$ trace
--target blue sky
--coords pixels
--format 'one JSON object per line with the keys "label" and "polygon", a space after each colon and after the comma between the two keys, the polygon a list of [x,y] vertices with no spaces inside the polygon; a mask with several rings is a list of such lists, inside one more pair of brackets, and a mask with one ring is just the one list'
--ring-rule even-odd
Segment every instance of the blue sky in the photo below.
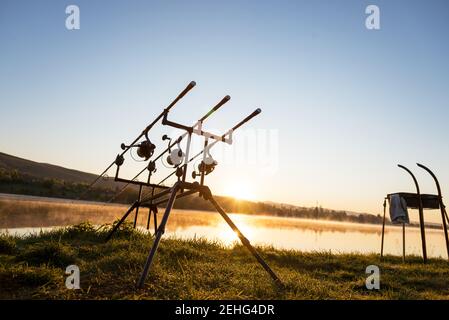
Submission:
{"label": "blue sky", "polygon": [[[394,165],[401,163],[414,168],[426,192],[434,192],[430,178],[413,167],[415,162],[427,164],[440,176],[443,192],[449,189],[449,159],[447,122],[449,118],[449,3],[442,1],[188,1],[2,1],[0,7],[0,151],[43,162],[47,162],[91,172],[99,172],[116,156],[121,142],[128,142],[169,103],[189,81],[195,80],[198,85],[173,111],[172,118],[191,124],[214,103],[229,93],[232,102],[207,124],[211,128],[223,130],[259,106],[264,112],[248,126],[254,129],[277,130],[279,138],[279,169],[269,173],[252,164],[219,166],[209,181],[218,194],[229,194],[233,181],[247,183],[258,199],[277,201],[309,206],[318,203],[325,207],[379,213],[383,197],[387,192],[413,190],[410,178]],[[70,31],[65,28],[66,5],[77,4],[81,12],[81,30]],[[381,30],[374,31],[365,29],[365,9],[370,3],[380,7]],[[128,175],[138,170],[136,166],[129,169]],[[164,129],[157,129],[156,134],[162,134]]]}

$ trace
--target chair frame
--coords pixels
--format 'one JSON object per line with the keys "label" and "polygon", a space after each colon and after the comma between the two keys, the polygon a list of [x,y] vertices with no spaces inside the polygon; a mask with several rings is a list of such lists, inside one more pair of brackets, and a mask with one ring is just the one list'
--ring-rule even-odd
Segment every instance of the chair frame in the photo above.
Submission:
{"label": "chair frame", "polygon": [[[417,180],[414,174],[406,167],[402,165],[398,164],[398,168],[399,167],[409,173],[413,180],[416,188],[416,195],[418,199],[418,203],[419,219],[421,239],[423,260],[425,262],[427,262],[426,236],[425,235],[424,209],[435,209],[433,208],[428,208],[423,205],[423,200],[419,185]],[[423,169],[431,175],[436,185],[437,191],[437,195],[430,195],[438,198],[440,212],[441,212],[443,231],[444,232],[448,259],[449,261],[449,237],[447,227],[449,220],[443,200],[440,184],[435,174],[427,167],[421,164],[417,163],[417,166]],[[384,208],[382,228],[381,243],[381,258],[383,257],[384,241],[385,232],[386,214],[386,206],[387,200],[390,195],[388,194],[383,203]],[[405,262],[405,223],[403,223],[403,259]]]}

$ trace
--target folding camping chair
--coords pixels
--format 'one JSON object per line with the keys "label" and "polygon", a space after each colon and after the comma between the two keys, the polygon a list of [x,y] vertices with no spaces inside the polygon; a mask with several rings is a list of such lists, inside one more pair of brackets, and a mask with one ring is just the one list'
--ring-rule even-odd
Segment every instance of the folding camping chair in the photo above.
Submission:
{"label": "folding camping chair", "polygon": [[[421,194],[419,185],[416,178],[412,172],[404,166],[400,165],[397,166],[408,172],[411,176],[414,182],[416,189],[416,193],[401,192],[389,194],[386,197],[384,201],[384,209],[381,240],[381,257],[383,257],[385,227],[387,198],[389,201],[393,195],[397,195],[404,199],[407,205],[407,208],[419,210],[419,220],[422,246],[423,258],[425,263],[427,260],[426,241],[425,235],[424,214],[424,209],[434,210],[435,209],[440,209],[441,213],[443,229],[445,237],[447,253],[449,258],[449,241],[447,228],[447,224],[449,224],[449,220],[443,200],[439,182],[434,173],[428,168],[423,165],[418,163],[417,165],[428,172],[434,180],[436,185],[438,194],[437,195],[431,194]],[[403,223],[403,260],[405,260],[405,223]]]}

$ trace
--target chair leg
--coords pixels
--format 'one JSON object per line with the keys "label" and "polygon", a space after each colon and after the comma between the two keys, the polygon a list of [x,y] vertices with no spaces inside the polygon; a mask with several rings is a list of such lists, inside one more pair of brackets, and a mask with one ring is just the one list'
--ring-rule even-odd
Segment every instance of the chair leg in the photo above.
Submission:
{"label": "chair leg", "polygon": [[403,223],[402,228],[403,245],[403,262],[405,262],[405,223]]}
{"label": "chair leg", "polygon": [[382,259],[383,258],[384,240],[385,227],[386,213],[386,199],[384,199],[383,208],[384,206],[383,219],[382,227],[381,244],[381,251],[380,255]]}
{"label": "chair leg", "polygon": [[423,260],[425,262],[427,262],[427,252],[426,247],[425,228],[425,224],[424,219],[423,208],[421,199],[420,198],[419,216],[420,222],[421,238],[422,242]]}
{"label": "chair leg", "polygon": [[447,214],[446,212],[444,203],[440,199],[440,208],[442,217],[443,229],[445,237],[447,251],[448,257],[448,261],[449,259],[449,237],[448,233],[446,220],[447,218]]}

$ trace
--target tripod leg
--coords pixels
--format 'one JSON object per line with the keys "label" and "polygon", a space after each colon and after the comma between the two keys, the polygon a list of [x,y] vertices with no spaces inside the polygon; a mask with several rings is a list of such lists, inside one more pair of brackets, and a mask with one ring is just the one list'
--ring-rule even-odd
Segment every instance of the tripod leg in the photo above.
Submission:
{"label": "tripod leg", "polygon": [[139,203],[137,202],[135,202],[126,212],[122,217],[121,219],[114,227],[108,235],[105,240],[106,242],[109,241],[112,236],[117,230],[120,226],[126,219],[131,212],[137,207],[138,207]]}
{"label": "tripod leg", "polygon": [[[149,210],[147,224],[146,229],[149,230],[150,222],[151,218],[151,214],[153,210],[152,205],[151,207],[153,200],[151,200]],[[154,196],[154,193],[155,189],[153,186],[151,194],[151,198],[155,197]],[[148,183],[150,182],[151,172],[148,178]],[[156,209],[157,211],[157,206]]]}
{"label": "tripod leg", "polygon": [[[134,229],[135,229],[137,225],[138,214],[139,210],[139,206],[138,205],[135,212],[134,225],[133,224]],[[138,198],[139,203],[141,200],[142,189],[142,185],[140,185],[139,189]]]}
{"label": "tripod leg", "polygon": [[155,255],[159,245],[161,238],[165,231],[165,227],[168,220],[169,215],[173,206],[179,188],[179,184],[175,184],[173,188],[168,202],[166,206],[165,212],[160,225],[157,231],[155,239],[145,264],[143,271],[137,284],[137,288],[141,288],[143,287],[150,268]]}
{"label": "tripod leg", "polygon": [[153,211],[153,215],[154,227],[154,234],[158,233],[157,232],[158,227],[157,222],[157,212],[155,211]]}
{"label": "tripod leg", "polygon": [[251,244],[249,241],[241,232],[221,207],[215,200],[212,195],[208,195],[208,199],[228,224],[238,236],[242,243],[252,254],[262,266],[270,275],[277,285],[282,285],[282,282],[274,272],[263,259]]}
{"label": "tripod leg", "polygon": [[135,212],[134,222],[133,227],[135,229],[137,225],[137,221],[139,209],[139,206],[137,206]]}
{"label": "tripod leg", "polygon": [[146,229],[149,230],[150,223],[152,211],[151,207],[149,210],[147,224]]}

